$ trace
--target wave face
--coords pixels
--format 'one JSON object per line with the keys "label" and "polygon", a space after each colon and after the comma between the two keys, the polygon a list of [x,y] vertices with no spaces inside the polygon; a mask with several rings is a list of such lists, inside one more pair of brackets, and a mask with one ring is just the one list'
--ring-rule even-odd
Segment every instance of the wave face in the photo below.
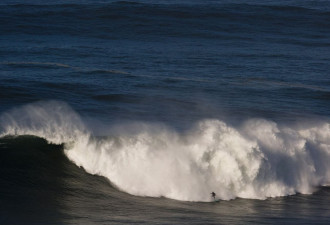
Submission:
{"label": "wave face", "polygon": [[109,179],[118,189],[134,195],[158,197],[162,196],[173,199],[189,201],[210,201],[209,192],[214,191],[220,199],[247,198],[262,199],[299,193],[309,194],[313,192],[317,186],[330,184],[330,123],[325,121],[297,127],[280,125],[266,119],[256,119],[248,120],[238,127],[231,126],[224,121],[207,119],[200,121],[188,131],[180,133],[164,126],[145,123],[138,123],[117,128],[111,134],[100,137],[93,136],[93,132],[88,130],[81,118],[66,103],[52,101],[30,104],[0,115],[1,136],[14,135],[33,135],[44,138],[52,143],[59,144],[63,143],[66,156],[77,165],[83,167],[88,173],[100,175]]}

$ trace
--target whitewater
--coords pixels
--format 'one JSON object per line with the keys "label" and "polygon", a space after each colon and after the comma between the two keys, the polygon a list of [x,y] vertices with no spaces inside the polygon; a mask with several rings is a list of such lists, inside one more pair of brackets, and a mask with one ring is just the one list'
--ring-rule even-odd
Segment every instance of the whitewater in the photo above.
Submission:
{"label": "whitewater", "polygon": [[143,122],[139,122],[109,128],[108,134],[95,136],[82,119],[68,104],[58,101],[38,102],[15,108],[2,114],[0,118],[1,132],[1,137],[8,136],[33,135],[46,139],[49,143],[64,144],[66,157],[89,173],[106,177],[110,183],[120,190],[136,196],[163,197],[185,201],[211,201],[209,194],[213,190],[219,199],[228,200],[237,198],[262,199],[273,197],[292,195],[297,193],[310,194],[317,190],[318,186],[324,186],[330,184],[330,125],[328,121],[308,122],[301,122],[297,125],[288,126],[264,119],[249,119],[235,127],[223,121],[216,119],[206,119],[199,121],[186,131],[180,132],[163,124]]}

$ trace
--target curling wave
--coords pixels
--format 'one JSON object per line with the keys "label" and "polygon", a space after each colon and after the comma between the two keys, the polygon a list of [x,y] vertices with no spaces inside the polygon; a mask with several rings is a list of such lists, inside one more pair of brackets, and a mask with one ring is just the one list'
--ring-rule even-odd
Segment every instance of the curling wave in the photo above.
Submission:
{"label": "curling wave", "polygon": [[119,189],[134,195],[158,197],[162,196],[173,199],[191,201],[210,201],[209,192],[214,191],[220,199],[247,198],[264,199],[268,197],[291,195],[297,193],[310,194],[319,186],[330,184],[330,122],[320,122],[299,127],[280,126],[274,122],[263,119],[248,120],[237,129],[220,120],[204,120],[197,123],[189,132],[179,133],[163,126],[141,123],[130,126],[126,126],[110,136],[102,137],[94,137],[84,124],[80,117],[65,103],[52,101],[35,103],[15,109],[0,116],[1,136],[12,135],[34,135],[44,138],[52,143],[59,144],[64,143],[65,153],[70,160],[90,173],[106,177]]}

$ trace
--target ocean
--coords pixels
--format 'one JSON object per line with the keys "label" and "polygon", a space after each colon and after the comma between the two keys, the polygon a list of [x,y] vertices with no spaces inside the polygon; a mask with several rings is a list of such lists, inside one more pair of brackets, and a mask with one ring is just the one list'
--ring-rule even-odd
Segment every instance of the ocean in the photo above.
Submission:
{"label": "ocean", "polygon": [[[218,0],[156,0],[128,1],[94,0],[1,0],[0,5],[0,224],[227,224],[330,224],[330,1],[322,0]],[[211,191],[217,193],[214,200]]]}

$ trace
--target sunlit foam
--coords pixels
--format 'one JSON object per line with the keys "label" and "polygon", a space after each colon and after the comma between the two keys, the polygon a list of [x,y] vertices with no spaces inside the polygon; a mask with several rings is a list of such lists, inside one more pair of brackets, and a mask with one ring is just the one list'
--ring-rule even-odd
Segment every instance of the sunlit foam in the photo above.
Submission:
{"label": "sunlit foam", "polygon": [[145,123],[126,128],[137,130],[125,132],[125,126],[116,136],[98,138],[92,136],[78,115],[66,103],[52,101],[50,102],[41,102],[24,106],[5,113],[0,118],[1,136],[10,135],[36,135],[56,144],[65,143],[65,153],[70,160],[90,173],[104,176],[119,189],[134,195],[158,197],[162,196],[173,199],[191,201],[211,201],[209,192],[214,191],[220,199],[247,198],[262,199],[299,193],[309,194],[313,192],[315,187],[330,184],[330,124],[326,122],[308,125],[303,128],[296,128],[285,126],[280,126],[274,122],[263,119],[248,120],[240,128],[234,128],[223,121],[215,120],[203,120],[197,123],[189,132],[179,133],[163,126]]}

